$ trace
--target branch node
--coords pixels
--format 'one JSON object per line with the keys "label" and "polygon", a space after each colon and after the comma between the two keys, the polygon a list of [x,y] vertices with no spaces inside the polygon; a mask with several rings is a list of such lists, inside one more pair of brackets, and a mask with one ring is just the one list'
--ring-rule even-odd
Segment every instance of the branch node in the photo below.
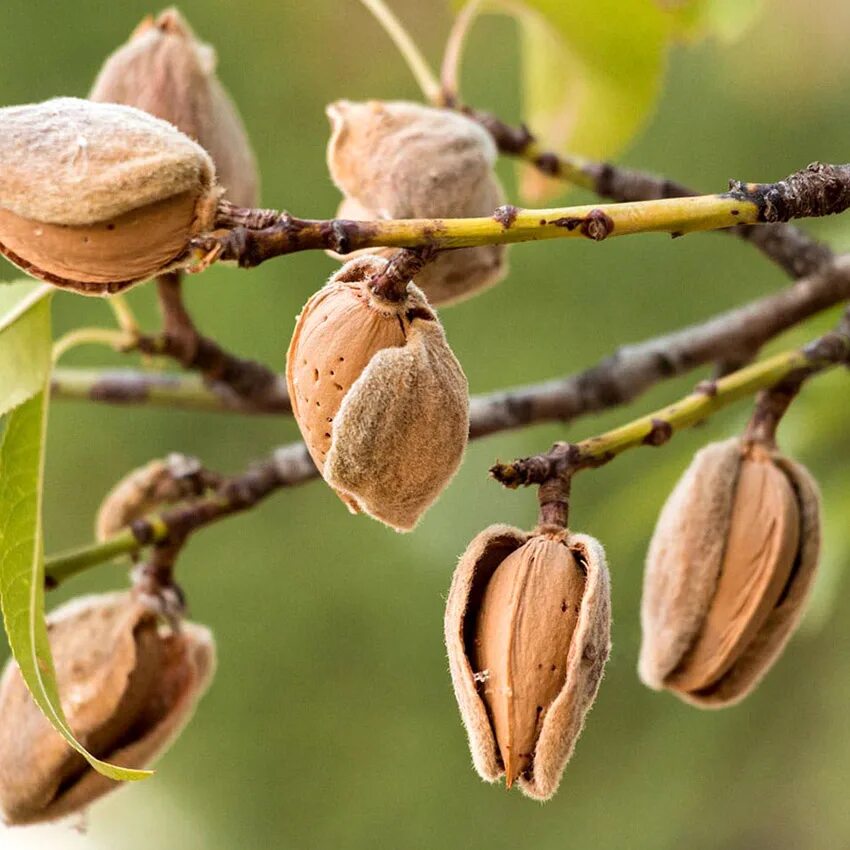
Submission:
{"label": "branch node", "polygon": [[833,165],[816,162],[780,181],[766,184],[748,183],[730,180],[730,196],[754,203],[758,207],[760,220],[769,223],[786,222],[794,218],[831,215],[843,212],[850,207],[850,165]]}
{"label": "branch node", "polygon": [[369,284],[369,288],[376,297],[393,302],[402,302],[407,296],[407,284],[416,277],[425,265],[435,257],[437,252],[429,247],[415,249],[402,249],[395,253],[381,272],[374,276]]}
{"label": "branch node", "polygon": [[497,208],[492,217],[506,230],[510,228],[514,223],[519,212],[519,208],[511,204],[506,204]]}
{"label": "branch node", "polygon": [[643,444],[650,446],[657,447],[664,445],[670,440],[673,434],[673,429],[670,423],[662,419],[657,418],[653,418],[651,422],[651,429],[642,440]]}
{"label": "branch node", "polygon": [[581,232],[589,238],[595,241],[601,241],[608,237],[614,230],[615,225],[612,219],[602,209],[592,209],[581,226]]}

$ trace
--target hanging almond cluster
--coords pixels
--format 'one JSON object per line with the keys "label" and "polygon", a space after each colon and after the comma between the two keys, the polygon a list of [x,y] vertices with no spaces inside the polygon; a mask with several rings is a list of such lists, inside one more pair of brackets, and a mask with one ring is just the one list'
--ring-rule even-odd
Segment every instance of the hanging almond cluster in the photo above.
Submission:
{"label": "hanging almond cluster", "polygon": [[354,513],[364,512],[400,531],[409,531],[448,483],[460,464],[468,436],[468,389],[465,376],[447,342],[442,326],[421,291],[410,282],[401,301],[386,300],[373,292],[369,283],[387,268],[387,259],[367,255],[346,263],[307,303],[299,316],[287,356],[286,374],[293,412],[312,457],[324,478]]}
{"label": "hanging almond cluster", "polygon": [[[179,632],[162,627],[154,614],[126,592],[78,598],[48,616],[48,628],[63,710],[76,737],[98,758],[134,768],[144,767],[162,753],[190,719],[196,705],[211,681],[215,665],[215,649],[211,633],[201,626],[184,622]],[[8,663],[0,683],[0,810],[8,824],[25,824],[58,819],[83,810],[119,784],[99,774],[54,729],[32,699],[14,661]]]}
{"label": "hanging almond cluster", "polygon": [[816,483],[803,467],[766,446],[733,439],[707,446],[698,453],[669,498],[659,518],[648,552],[642,606],[643,639],[639,665],[640,678],[653,689],[669,689],[682,699],[701,707],[720,707],[738,702],[757,685],[781,652],[797,624],[817,569],[820,541],[819,497]]}
{"label": "hanging almond cluster", "polygon": [[527,796],[544,801],[555,793],[599,686],[610,648],[610,585],[604,550],[597,540],[588,536],[546,526],[530,534],[509,526],[495,524],[475,537],[461,558],[453,578],[446,609],[445,634],[453,686],[468,737],[474,766],[483,779],[492,783],[504,775],[508,788],[516,781]]}
{"label": "hanging almond cluster", "polygon": [[258,179],[256,163],[244,125],[234,104],[215,74],[217,58],[214,49],[196,38],[189,25],[176,9],[168,9],[155,19],[149,16],[134,31],[129,40],[106,60],[89,95],[93,101],[117,103],[138,108],[169,122],[196,141],[209,153],[215,164],[219,182],[225,191],[227,199],[238,205],[249,207],[256,206],[258,199]]}
{"label": "hanging almond cluster", "polygon": [[0,253],[31,276],[88,295],[107,295],[189,262],[188,245],[192,237],[212,227],[220,194],[212,161],[204,149],[168,123],[131,107],[60,97],[38,104],[0,108]]}
{"label": "hanging almond cluster", "polygon": [[[338,101],[326,109],[333,128],[326,156],[331,177],[345,196],[337,215],[347,219],[465,217],[491,215],[504,200],[503,191],[492,169],[497,155],[492,137],[476,123],[454,111],[428,107],[413,103],[372,101],[364,103]],[[432,304],[439,305],[461,300],[501,280],[507,272],[505,246],[493,245],[443,252],[417,276],[416,282]],[[376,253],[388,255],[379,248]]]}

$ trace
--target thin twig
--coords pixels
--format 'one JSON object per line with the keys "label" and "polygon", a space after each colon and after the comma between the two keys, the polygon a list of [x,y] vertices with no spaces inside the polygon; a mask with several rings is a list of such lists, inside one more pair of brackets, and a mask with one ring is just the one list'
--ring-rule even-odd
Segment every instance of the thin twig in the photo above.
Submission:
{"label": "thin twig", "polygon": [[254,397],[249,401],[235,393],[224,384],[212,384],[205,382],[201,376],[178,373],[149,372],[130,369],[92,369],[59,367],[51,374],[51,389],[53,398],[65,400],[85,400],[123,406],[143,405],[173,409],[219,412],[223,411],[250,414],[284,414],[292,412],[283,378],[269,393],[260,398]]}
{"label": "thin twig", "polygon": [[274,404],[286,398],[285,383],[283,377],[259,362],[237,356],[226,350],[214,340],[201,334],[196,327],[183,301],[181,276],[178,271],[158,276],[157,283],[159,302],[164,326],[160,334],[137,334],[132,344],[126,350],[136,350],[148,355],[168,356],[188,370],[198,372],[220,397],[234,397],[247,407]]}
{"label": "thin twig", "polygon": [[118,351],[126,350],[127,346],[133,344],[134,338],[122,330],[98,327],[80,327],[68,332],[54,342],[52,352],[52,359],[55,364],[71,349],[84,345],[97,345],[106,346]]}
{"label": "thin twig", "polygon": [[[502,153],[522,159],[549,176],[559,178],[609,199],[620,202],[696,196],[700,194],[678,182],[652,174],[622,167],[606,162],[598,162],[545,150],[526,126],[512,127],[490,113],[467,107],[457,107],[488,130]],[[794,278],[812,274],[831,260],[832,252],[828,247],[792,225],[777,222],[763,228],[739,223],[727,231],[749,242]]]}
{"label": "thin twig", "polygon": [[[720,360],[748,362],[767,341],[823,310],[850,299],[850,257],[841,256],[833,266],[793,284],[786,289],[672,333],[622,347],[612,355],[585,370],[556,380],[471,397],[472,435],[478,437],[547,420],[567,422],[579,416],[627,403],[661,381],[687,373],[702,365]],[[58,399],[81,399],[121,405],[136,404],[177,408],[264,414],[287,413],[291,410],[284,386],[278,385],[274,391],[249,403],[221,386],[207,387],[196,376],[115,370],[106,371],[60,368],[52,376],[52,395]]]}
{"label": "thin twig", "polygon": [[465,43],[471,27],[481,10],[481,0],[468,0],[456,17],[454,21],[446,43],[440,77],[442,93],[441,103],[445,106],[450,106],[458,102],[460,98],[460,69]]}
{"label": "thin twig", "polygon": [[381,0],[361,0],[362,4],[370,11],[396,46],[411,71],[427,101],[433,103],[439,102],[440,97],[440,86],[436,77],[413,39],[389,7]]}
{"label": "thin twig", "polygon": [[52,589],[67,579],[96,565],[123,555],[133,554],[148,546],[183,542],[198,529],[253,507],[280,488],[298,485],[318,477],[318,472],[303,443],[297,443],[278,449],[270,456],[239,475],[224,480],[211,495],[176,506],[144,519],[136,520],[129,528],[102,542],[82,547],[47,559],[45,569],[47,587]]}
{"label": "thin twig", "polygon": [[[628,449],[643,445],[661,446],[676,431],[694,425],[731,403],[800,373],[808,377],[850,357],[850,339],[833,331],[804,349],[785,352],[732,374],[708,388],[703,387],[676,403],[607,433],[575,444],[559,443],[548,453],[493,467],[491,474],[506,486],[537,484],[560,476],[566,478],[577,470],[601,465]],[[270,457],[241,474],[225,480],[212,495],[179,505],[148,518],[135,521],[129,529],[103,542],[47,558],[46,575],[49,587],[54,587],[71,576],[119,555],[136,552],[149,545],[182,542],[200,528],[253,507],[279,489],[300,484],[319,476],[303,442],[280,448]]]}
{"label": "thin twig", "polygon": [[700,423],[716,412],[743,398],[765,389],[787,384],[799,386],[810,377],[836,365],[850,363],[850,338],[834,330],[802,349],[787,351],[737,371],[719,380],[701,384],[687,397],[603,434],[575,443],[557,443],[547,452],[491,467],[490,475],[506,487],[539,485],[553,478],[569,477],[581,470],[598,467],[609,462],[626,450],[644,445],[657,447],[665,444],[677,432]]}
{"label": "thin twig", "polygon": [[[343,219],[319,220],[297,219],[285,211],[272,221],[268,211],[242,210],[227,204],[215,224],[221,229],[192,240],[192,254],[202,269],[218,259],[236,261],[242,267],[252,267],[277,256],[305,250],[331,250],[340,254],[376,247],[447,249],[560,238],[583,238],[598,241],[615,236],[652,232],[668,232],[675,236],[693,232],[729,228],[739,223],[754,224],[782,222],[795,218],[825,216],[842,212],[850,206],[850,165],[814,164],[776,183],[758,184],[732,181],[728,193],[611,204],[524,210],[509,204],[498,208],[491,216],[454,219],[416,219],[356,221]],[[254,218],[274,222],[261,228],[231,223]]]}
{"label": "thin twig", "polygon": [[587,369],[564,378],[472,399],[472,420],[475,433],[490,433],[538,422],[557,420],[568,422],[580,416],[628,403],[659,382],[688,373],[700,366],[733,357],[743,364],[749,361],[766,342],[818,312],[850,298],[850,256],[840,256],[835,264],[812,276],[799,281],[782,291],[718,315],[705,322],[680,329],[672,333],[620,348],[615,353]]}

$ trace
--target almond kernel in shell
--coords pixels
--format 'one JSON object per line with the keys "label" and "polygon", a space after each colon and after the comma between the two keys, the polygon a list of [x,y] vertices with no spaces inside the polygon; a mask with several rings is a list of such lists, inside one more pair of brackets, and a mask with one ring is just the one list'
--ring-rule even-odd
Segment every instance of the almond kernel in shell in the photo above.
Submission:
{"label": "almond kernel in shell", "polygon": [[[205,628],[186,622],[179,632],[160,630],[156,616],[124,592],[75,599],[48,615],[48,630],[63,710],[74,733],[95,756],[124,766],[143,767],[164,750],[190,718],[196,704],[211,679],[215,664],[214,641]],[[9,824],[26,824],[58,819],[84,809],[94,800],[117,787],[117,783],[95,772],[50,724],[33,701],[14,661],[8,663],[0,681],[0,714],[6,722],[0,728],[0,814]]]}
{"label": "almond kernel in shell", "polygon": [[41,103],[0,109],[0,224],[0,252],[30,275],[89,295],[107,295],[187,262],[189,240],[214,224],[219,192],[211,159],[201,147],[171,125],[137,109],[70,98],[59,98]]}
{"label": "almond kernel in shell", "polygon": [[491,716],[509,787],[531,767],[538,736],[548,708],[561,691],[566,679],[566,662],[584,591],[585,576],[575,558],[563,541],[538,536],[510,554],[498,567],[486,587],[475,627],[473,664],[483,679],[482,696]]}
{"label": "almond kernel in shell", "polygon": [[383,305],[374,298],[363,280],[347,280],[337,277],[310,299],[299,317],[287,357],[287,380],[293,410],[313,460],[321,471],[332,441],[333,421],[346,394],[376,353],[386,348],[404,346],[409,322],[403,313],[391,305]]}
{"label": "almond kernel in shell", "polygon": [[776,606],[789,582],[800,545],[800,512],[794,492],[785,474],[766,456],[742,459],[732,507],[731,521],[716,590],[703,624],[694,643],[665,683],[670,687],[684,692],[697,691],[712,685],[727,673],[759,632]]}
{"label": "almond kernel in shell", "polygon": [[167,268],[185,254],[188,241],[200,228],[196,213],[197,196],[186,192],[128,212],[108,221],[87,225],[66,225],[43,223],[25,219],[7,210],[0,209],[0,251],[19,266],[25,263],[28,273],[56,284],[100,294],[104,291],[118,291],[137,281],[149,278]]}

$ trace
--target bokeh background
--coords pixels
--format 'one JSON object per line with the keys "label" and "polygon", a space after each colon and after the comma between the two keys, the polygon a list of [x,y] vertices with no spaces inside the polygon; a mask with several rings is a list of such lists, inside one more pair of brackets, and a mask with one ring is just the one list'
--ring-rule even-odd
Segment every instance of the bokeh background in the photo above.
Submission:
{"label": "bokeh background", "polygon": [[[836,371],[811,383],[782,426],[782,446],[812,469],[824,489],[826,536],[823,567],[802,629],[760,689],[739,707],[706,714],[642,687],[634,673],[640,637],[638,610],[644,553],[659,507],[696,448],[741,429],[749,411],[744,403],[659,449],[636,450],[575,483],[572,526],[599,537],[607,547],[613,577],[614,648],[600,695],[557,797],[545,807],[477,780],[450,689],[442,641],[443,602],[454,563],[473,535],[494,521],[530,526],[535,520],[535,493],[502,491],[485,476],[491,461],[542,449],[558,438],[581,439],[687,392],[698,375],[657,388],[629,407],[564,426],[544,425],[475,442],[458,477],[413,535],[400,536],[365,518],[351,518],[329,489],[317,483],[276,495],[258,510],[205,531],[190,544],[179,565],[194,617],[215,629],[221,655],[217,679],[193,721],[151,780],[114,795],[92,809],[84,836],[66,827],[0,832],[0,848],[9,848],[360,848],[716,848],[850,847],[850,638],[848,618],[850,408],[847,375]],[[709,234],[675,240],[657,234],[595,244],[567,241],[514,247],[510,277],[493,291],[441,314],[474,393],[550,378],[590,365],[620,344],[664,332],[786,285],[781,273],[743,243]],[[794,0],[776,0],[755,29],[734,47],[710,41],[674,49],[659,107],[621,161],[719,191],[730,177],[772,181],[815,159],[846,161],[850,10],[844,0],[824,0],[813,9]],[[308,216],[332,215],[338,197],[325,172],[326,104],[337,98],[417,98],[415,83],[382,32],[355,0],[298,2],[183,0],[182,9],[201,36],[218,46],[221,77],[241,106],[262,167],[264,203]],[[45,511],[48,553],[88,541],[101,495],[127,470],[174,449],[196,454],[212,467],[232,472],[298,434],[291,420],[120,408],[60,402],[51,411]],[[102,60],[152,8],[145,0],[49,2],[6,0],[0,10],[0,103],[23,103],[62,94],[84,96]],[[252,272],[218,268],[188,282],[188,297],[201,328],[235,350],[282,368],[295,314],[334,267],[328,258],[313,252],[278,260]],[[508,20],[487,18],[473,31],[465,77],[466,100],[515,121],[520,117],[515,31]],[[444,4],[397,0],[393,4],[435,61],[451,20]],[[55,330],[112,321],[106,304],[61,293],[54,302]],[[77,578],[49,600],[123,585],[124,565],[109,565]],[[850,247],[850,218],[804,224],[838,247]],[[149,328],[157,323],[152,287],[139,287],[130,300]],[[106,350],[79,350],[67,359],[69,365],[127,363]],[[833,310],[775,344],[801,342],[837,320]],[[511,162],[499,166],[511,192],[516,182]],[[2,279],[18,276],[3,264]]]}

